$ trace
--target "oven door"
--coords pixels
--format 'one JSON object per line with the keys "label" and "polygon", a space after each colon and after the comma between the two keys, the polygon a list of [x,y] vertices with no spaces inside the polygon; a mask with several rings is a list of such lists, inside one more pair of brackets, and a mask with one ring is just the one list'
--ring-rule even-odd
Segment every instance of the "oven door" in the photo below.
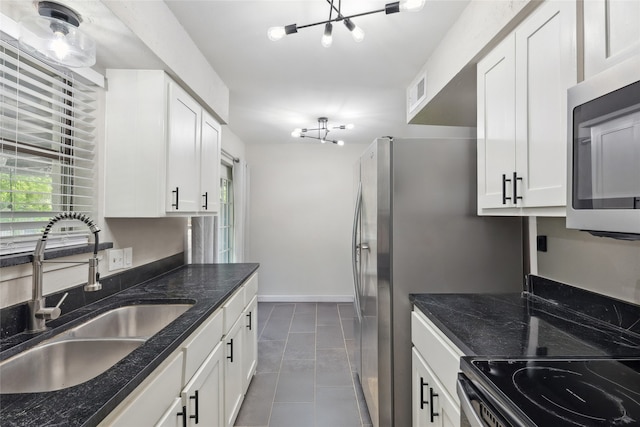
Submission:
{"label": "oven door", "polygon": [[504,419],[499,410],[486,399],[482,394],[463,373],[458,373],[457,392],[460,400],[461,410],[461,418],[460,423],[461,427],[515,427]]}

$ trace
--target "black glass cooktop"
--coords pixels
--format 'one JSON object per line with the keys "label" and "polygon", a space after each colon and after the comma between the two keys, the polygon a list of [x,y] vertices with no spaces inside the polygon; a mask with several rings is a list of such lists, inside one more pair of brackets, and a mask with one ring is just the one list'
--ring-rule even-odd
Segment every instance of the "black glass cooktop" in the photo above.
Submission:
{"label": "black glass cooktop", "polygon": [[500,404],[508,406],[510,411],[525,425],[546,426],[640,426],[640,359],[604,359],[572,360],[545,358],[544,359],[518,360],[503,359],[499,360],[470,360],[476,372],[475,376]]}

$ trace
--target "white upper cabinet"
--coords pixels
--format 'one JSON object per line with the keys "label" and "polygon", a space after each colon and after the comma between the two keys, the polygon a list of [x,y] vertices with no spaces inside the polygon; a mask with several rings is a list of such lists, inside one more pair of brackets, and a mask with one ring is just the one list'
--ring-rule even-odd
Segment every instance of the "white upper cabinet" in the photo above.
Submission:
{"label": "white upper cabinet", "polygon": [[486,56],[477,66],[478,114],[477,130],[478,148],[478,209],[508,206],[512,206],[511,197],[506,194],[506,180],[510,179],[515,167],[514,163],[516,155],[515,148],[515,37],[512,33],[499,45]]}
{"label": "white upper cabinet", "polygon": [[566,90],[577,82],[577,63],[575,29],[575,2],[553,1],[542,4],[477,65],[478,124],[478,213],[486,215],[563,215],[566,202]]}
{"label": "white upper cabinet", "polygon": [[586,0],[584,4],[584,70],[585,80],[613,65],[633,56],[640,56],[640,1],[634,0]]}
{"label": "white upper cabinet", "polygon": [[199,210],[199,186],[200,180],[199,169],[202,111],[200,105],[175,83],[169,82],[169,113],[168,118],[169,134],[167,142],[167,186],[172,195],[166,199],[166,212],[195,212]]}
{"label": "white upper cabinet", "polygon": [[221,128],[217,121],[207,112],[203,110],[201,132],[200,161],[200,193],[199,193],[201,204],[199,210],[202,212],[215,213],[219,211],[220,195],[220,176],[219,176],[221,144]]}
{"label": "white upper cabinet", "polygon": [[108,88],[106,98],[105,199],[105,217],[153,217],[212,214],[218,211],[219,202],[220,125],[188,94],[162,71],[152,70],[107,70]]}

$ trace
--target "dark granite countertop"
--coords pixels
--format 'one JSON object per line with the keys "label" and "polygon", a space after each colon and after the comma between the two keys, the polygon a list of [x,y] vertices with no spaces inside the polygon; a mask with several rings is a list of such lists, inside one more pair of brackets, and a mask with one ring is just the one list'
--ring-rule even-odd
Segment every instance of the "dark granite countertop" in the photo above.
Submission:
{"label": "dark granite countertop", "polygon": [[536,356],[599,356],[640,357],[640,334],[637,330],[640,323],[640,307],[594,294],[538,278],[536,290],[542,290],[534,293],[532,285],[526,292],[507,294],[414,294],[410,296],[412,303],[434,323],[456,345],[468,356],[527,357]]}
{"label": "dark granite countertop", "polygon": [[62,390],[45,393],[13,394],[0,394],[0,423],[3,427],[14,426],[95,426],[121,402],[168,356],[246,280],[258,269],[259,264],[248,263],[242,264],[194,265],[185,266],[99,301],[64,315],[54,322],[55,328],[44,332],[31,339],[20,334],[2,341],[1,361],[82,322],[115,307],[144,303],[164,303],[169,302],[194,304],[188,311],[104,373],[82,384]]}

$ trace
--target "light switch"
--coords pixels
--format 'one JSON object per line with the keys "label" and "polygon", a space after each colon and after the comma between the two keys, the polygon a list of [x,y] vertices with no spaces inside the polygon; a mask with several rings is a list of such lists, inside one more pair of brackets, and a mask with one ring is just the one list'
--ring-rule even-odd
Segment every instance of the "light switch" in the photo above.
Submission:
{"label": "light switch", "polygon": [[108,251],[109,265],[108,271],[111,271],[123,268],[123,249],[112,249]]}

